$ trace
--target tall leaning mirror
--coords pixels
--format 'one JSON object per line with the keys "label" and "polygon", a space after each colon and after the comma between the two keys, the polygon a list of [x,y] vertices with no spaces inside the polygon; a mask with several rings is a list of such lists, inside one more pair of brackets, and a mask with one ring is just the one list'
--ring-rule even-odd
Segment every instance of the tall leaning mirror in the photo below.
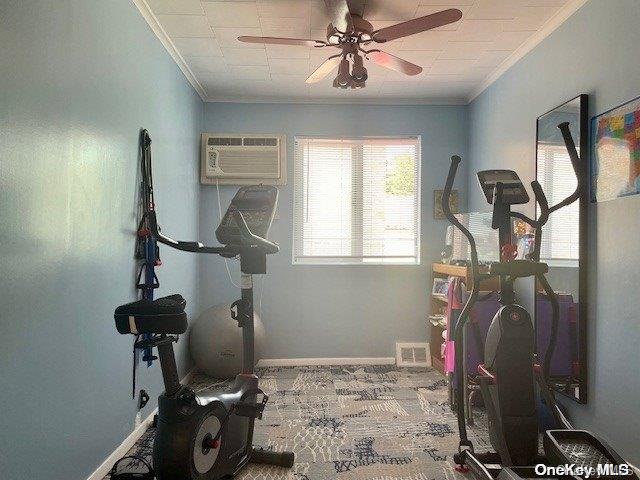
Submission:
{"label": "tall leaning mirror", "polygon": [[[555,390],[580,403],[586,403],[587,397],[586,304],[587,289],[586,280],[586,219],[588,200],[588,192],[584,190],[578,202],[553,213],[543,231],[541,247],[541,260],[549,265],[548,281],[560,297],[560,318],[557,344],[551,365],[551,382]],[[574,191],[576,180],[558,125],[563,122],[568,122],[581,160],[581,175],[587,176],[588,138],[587,95],[583,94],[540,116],[537,120],[536,161],[536,177],[546,193],[550,204],[555,204]],[[537,331],[537,349],[541,363],[550,334],[552,312],[550,302],[540,287],[536,284],[535,299],[535,319]]]}

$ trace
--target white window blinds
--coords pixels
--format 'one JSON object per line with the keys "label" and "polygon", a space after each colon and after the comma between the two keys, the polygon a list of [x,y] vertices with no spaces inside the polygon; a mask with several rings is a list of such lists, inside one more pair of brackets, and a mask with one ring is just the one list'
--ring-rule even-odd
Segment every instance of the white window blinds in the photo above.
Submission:
{"label": "white window blinds", "polygon": [[294,231],[293,264],[419,264],[420,212],[420,143],[419,137],[385,138],[339,138],[295,137]]}
{"label": "white window blinds", "polygon": [[[574,203],[551,214],[548,222],[543,229],[541,249],[541,260],[550,261],[573,263],[579,259],[579,202]],[[577,182],[568,153],[564,146],[542,144],[538,146],[537,161],[537,178],[546,194],[550,206],[555,205],[574,192]]]}

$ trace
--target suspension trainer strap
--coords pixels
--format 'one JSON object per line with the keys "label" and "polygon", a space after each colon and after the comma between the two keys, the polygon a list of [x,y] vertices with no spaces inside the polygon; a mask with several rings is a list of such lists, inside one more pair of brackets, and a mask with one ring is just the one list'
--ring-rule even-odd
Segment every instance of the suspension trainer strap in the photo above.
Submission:
{"label": "suspension trainer strap", "polygon": [[[140,133],[140,166],[141,170],[140,197],[138,204],[138,226],[136,234],[136,241],[135,256],[139,263],[139,267],[136,279],[136,288],[141,291],[141,298],[149,301],[153,301],[155,289],[159,288],[160,284],[154,268],[161,265],[159,246],[151,234],[148,222],[148,215],[154,208],[152,171],[151,162],[151,139],[147,130],[143,129]],[[146,334],[136,336],[133,348],[133,385],[132,394],[135,399],[136,387],[136,368],[138,361],[138,352],[142,351],[142,359],[149,368],[158,357],[153,355],[152,347],[148,346],[140,347],[136,346],[140,340],[150,340],[151,336]]]}

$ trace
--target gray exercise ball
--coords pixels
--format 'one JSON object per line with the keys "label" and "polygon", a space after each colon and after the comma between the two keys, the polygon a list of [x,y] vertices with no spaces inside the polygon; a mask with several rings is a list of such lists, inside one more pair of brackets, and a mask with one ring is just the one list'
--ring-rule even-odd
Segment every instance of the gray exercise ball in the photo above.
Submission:
{"label": "gray exercise ball", "polygon": [[[223,379],[233,378],[242,371],[242,329],[238,327],[237,321],[231,318],[229,303],[214,306],[204,311],[192,325],[190,330],[189,339],[190,352],[195,364],[200,371],[212,377]],[[254,316],[255,344],[255,356],[256,362],[260,359],[265,337],[264,325],[256,312]]]}

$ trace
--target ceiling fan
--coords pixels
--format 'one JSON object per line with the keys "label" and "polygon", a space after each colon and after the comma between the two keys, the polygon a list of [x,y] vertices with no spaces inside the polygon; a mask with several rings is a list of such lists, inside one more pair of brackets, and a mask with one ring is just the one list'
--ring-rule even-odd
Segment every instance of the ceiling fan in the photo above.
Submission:
{"label": "ceiling fan", "polygon": [[306,46],[316,48],[332,47],[340,49],[340,53],[331,56],[316,69],[305,81],[310,84],[318,82],[324,78],[338,66],[338,73],[333,82],[335,88],[364,88],[368,77],[367,70],[364,66],[364,58],[386,68],[410,75],[416,75],[422,72],[422,67],[378,49],[365,50],[363,47],[373,44],[386,42],[415,34],[458,21],[463,16],[459,9],[449,9],[376,30],[360,15],[351,12],[347,0],[324,0],[331,22],[327,27],[327,41],[320,40],[273,37],[241,36],[237,40],[248,43]]}

